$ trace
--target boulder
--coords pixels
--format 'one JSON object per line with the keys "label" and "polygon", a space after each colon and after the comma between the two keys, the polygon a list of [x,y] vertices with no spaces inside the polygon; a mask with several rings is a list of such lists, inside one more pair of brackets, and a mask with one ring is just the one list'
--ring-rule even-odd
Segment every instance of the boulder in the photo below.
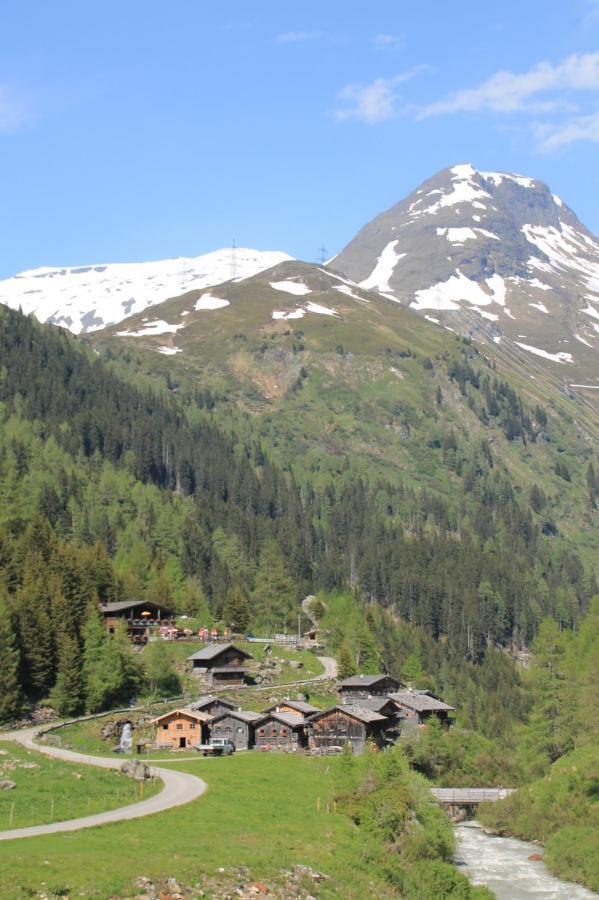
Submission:
{"label": "boulder", "polygon": [[16,788],[17,786],[15,782],[9,779],[5,779],[0,781],[0,790],[11,790]]}
{"label": "boulder", "polygon": [[143,781],[149,779],[151,776],[151,771],[149,766],[138,760],[127,760],[122,764],[120,769],[121,773],[132,779],[139,781]]}
{"label": "boulder", "polygon": [[537,852],[534,852],[528,856],[528,860],[531,861],[541,861],[543,860],[543,856]]}

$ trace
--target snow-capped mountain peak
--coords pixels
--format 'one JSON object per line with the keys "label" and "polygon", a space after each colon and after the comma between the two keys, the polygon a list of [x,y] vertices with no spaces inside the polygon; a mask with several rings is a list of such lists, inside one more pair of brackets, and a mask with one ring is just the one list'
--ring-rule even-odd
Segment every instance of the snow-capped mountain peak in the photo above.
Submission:
{"label": "snow-capped mountain peak", "polygon": [[66,327],[74,333],[91,332],[119,322],[131,315],[173,297],[194,289],[208,287],[232,279],[240,279],[254,275],[292,257],[280,251],[261,251],[245,248],[225,248],[195,257],[184,257],[149,262],[104,264],[57,268],[44,267],[28,270],[0,282],[0,302],[14,309],[21,308],[25,314],[33,313],[39,320]]}
{"label": "snow-capped mountain peak", "polygon": [[476,170],[471,164],[462,164],[440,171],[400,203],[370,221],[334,259],[334,267],[368,289],[375,290],[446,327],[497,343],[511,340],[528,353],[565,366],[599,347],[599,243],[558,196],[543,183],[527,176],[510,173]]}

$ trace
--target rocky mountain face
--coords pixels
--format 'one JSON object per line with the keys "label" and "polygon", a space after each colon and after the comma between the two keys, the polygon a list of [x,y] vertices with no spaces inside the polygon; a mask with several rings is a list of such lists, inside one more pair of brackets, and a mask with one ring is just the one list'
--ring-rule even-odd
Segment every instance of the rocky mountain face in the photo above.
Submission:
{"label": "rocky mountain face", "polygon": [[366,288],[377,291],[437,323],[480,340],[494,342],[501,351],[549,365],[566,381],[585,380],[599,387],[599,367],[596,351],[599,339],[599,242],[580,222],[572,211],[540,181],[513,174],[477,171],[470,165],[457,165],[438,173],[401,202],[375,218],[328,264]]}
{"label": "rocky mountain face", "polygon": [[191,258],[185,257],[141,263],[125,263],[59,268],[38,268],[22,272],[0,282],[0,303],[28,314],[33,313],[40,321],[62,326],[76,334],[95,331],[116,323],[151,306],[195,288],[202,288],[230,279],[246,278],[292,257],[280,251],[261,251],[244,248],[226,248]]}

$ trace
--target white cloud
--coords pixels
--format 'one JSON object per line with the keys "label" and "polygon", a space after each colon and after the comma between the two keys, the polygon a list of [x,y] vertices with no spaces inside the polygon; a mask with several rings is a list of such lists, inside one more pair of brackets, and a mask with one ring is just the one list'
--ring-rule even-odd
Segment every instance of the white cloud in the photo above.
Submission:
{"label": "white cloud", "polygon": [[22,126],[26,124],[30,117],[29,113],[22,101],[10,90],[6,86],[0,85],[0,133],[9,134],[13,133],[19,130]]}
{"label": "white cloud", "polygon": [[396,35],[385,33],[380,33],[371,38],[371,43],[378,49],[393,49],[404,45],[405,39],[403,35]]}
{"label": "white cloud", "polygon": [[[421,109],[419,118],[465,111],[466,112],[489,111],[506,113],[518,111],[546,111],[564,107],[563,97],[556,96],[560,91],[599,91],[599,52],[583,54],[573,54],[555,66],[547,62],[541,62],[527,72],[519,74],[508,71],[500,71],[477,87],[458,91]],[[538,95],[553,91],[553,96],[545,100],[538,100]]]}
{"label": "white cloud", "polygon": [[357,120],[371,125],[391,119],[398,113],[399,95],[397,91],[398,86],[425,71],[431,71],[428,66],[422,65],[390,78],[378,78],[369,84],[359,83],[348,84],[338,93],[338,99],[342,102],[342,106],[335,111],[335,117],[338,121]]}
{"label": "white cloud", "polygon": [[599,143],[599,110],[588,115],[577,116],[560,123],[548,124],[537,124],[533,128],[540,150],[548,152],[562,148],[576,142],[585,141]]}
{"label": "white cloud", "polygon": [[298,43],[317,40],[325,36],[323,31],[295,31],[293,32],[287,32],[279,34],[274,38],[277,43]]}

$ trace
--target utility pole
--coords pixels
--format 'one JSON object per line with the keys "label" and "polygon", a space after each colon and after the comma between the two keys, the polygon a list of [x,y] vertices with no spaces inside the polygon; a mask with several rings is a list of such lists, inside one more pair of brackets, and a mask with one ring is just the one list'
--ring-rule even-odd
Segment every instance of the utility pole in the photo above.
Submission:
{"label": "utility pole", "polygon": [[327,249],[322,245],[318,250],[318,256],[317,260],[322,266],[325,263],[328,255]]}

